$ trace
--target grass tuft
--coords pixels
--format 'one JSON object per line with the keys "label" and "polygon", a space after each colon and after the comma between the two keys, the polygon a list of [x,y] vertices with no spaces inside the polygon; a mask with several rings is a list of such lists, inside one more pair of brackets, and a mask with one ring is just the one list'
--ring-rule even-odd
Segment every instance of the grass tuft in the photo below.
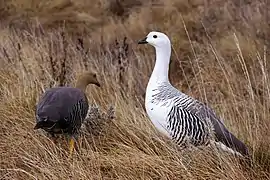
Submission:
{"label": "grass tuft", "polygon": [[[0,121],[0,179],[211,179],[269,179],[270,173],[270,114],[269,47],[269,19],[267,14],[268,2],[264,0],[252,1],[218,0],[202,1],[168,0],[164,1],[158,0],[137,1],[125,0],[121,1],[95,0],[91,1],[81,0],[56,0],[52,1],[27,0],[0,1]],[[173,85],[182,91],[210,105],[223,120],[229,130],[248,146],[252,156],[252,166],[247,165],[231,155],[209,148],[180,150],[173,143],[156,131],[145,112],[144,105],[145,89],[154,64],[154,49],[149,46],[138,46],[137,41],[145,36],[151,30],[159,30],[169,35],[173,50],[170,67],[170,78]],[[88,86],[87,93],[91,106],[90,113],[82,130],[81,138],[72,160],[67,159],[67,140],[62,136],[57,142],[53,142],[43,131],[34,131],[35,115],[35,106],[40,95],[47,88],[60,85],[74,85],[76,75],[83,71],[92,69],[96,71],[102,87]]]}

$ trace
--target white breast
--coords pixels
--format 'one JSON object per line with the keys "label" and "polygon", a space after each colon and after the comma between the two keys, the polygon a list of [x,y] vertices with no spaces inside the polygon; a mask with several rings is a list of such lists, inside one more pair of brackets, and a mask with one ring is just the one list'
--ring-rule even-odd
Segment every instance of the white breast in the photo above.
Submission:
{"label": "white breast", "polygon": [[[170,107],[167,107],[171,104],[170,100],[158,103],[151,100],[153,100],[152,95],[158,92],[154,91],[152,90],[154,90],[156,86],[149,86],[148,84],[146,92],[145,103],[146,111],[150,119],[154,125],[160,132],[169,137],[170,137],[169,133],[167,129],[167,116],[169,113]],[[168,104],[166,105],[162,104],[164,103]]]}

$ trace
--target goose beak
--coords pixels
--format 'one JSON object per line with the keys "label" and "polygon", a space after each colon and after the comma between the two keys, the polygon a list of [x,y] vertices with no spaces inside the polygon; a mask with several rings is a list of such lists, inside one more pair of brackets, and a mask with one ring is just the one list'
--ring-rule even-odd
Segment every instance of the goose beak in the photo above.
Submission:
{"label": "goose beak", "polygon": [[147,44],[148,42],[147,41],[147,37],[145,37],[145,38],[139,41],[138,40],[138,44]]}

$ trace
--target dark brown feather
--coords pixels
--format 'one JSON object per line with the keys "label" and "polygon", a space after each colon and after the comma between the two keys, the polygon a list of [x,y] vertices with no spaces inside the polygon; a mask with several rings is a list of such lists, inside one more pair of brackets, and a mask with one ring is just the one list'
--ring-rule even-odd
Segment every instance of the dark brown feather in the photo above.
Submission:
{"label": "dark brown feather", "polygon": [[[87,114],[87,112],[89,107],[87,98],[82,90],[77,88],[67,87],[58,87],[52,88],[47,90],[42,96],[37,106],[36,113],[36,117],[37,127],[45,130],[52,133],[57,133],[66,132],[72,134],[76,132],[80,127]],[[80,103],[80,107],[78,106]]]}

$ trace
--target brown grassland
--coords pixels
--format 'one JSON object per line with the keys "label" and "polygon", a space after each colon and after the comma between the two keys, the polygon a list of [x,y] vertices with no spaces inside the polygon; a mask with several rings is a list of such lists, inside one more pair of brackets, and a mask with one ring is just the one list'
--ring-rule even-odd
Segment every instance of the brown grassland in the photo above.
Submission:
{"label": "brown grassland", "polygon": [[[270,179],[270,65],[269,61],[270,13],[270,2],[266,0],[163,0],[120,0],[0,0],[0,7],[0,137],[0,179],[179,179]],[[209,148],[179,151],[175,145],[159,134],[152,125],[144,109],[144,101],[145,89],[153,67],[155,58],[153,48],[148,45],[137,45],[138,40],[145,37],[150,30],[156,30],[164,32],[170,37],[173,49],[170,67],[170,77],[172,84],[182,91],[210,105],[223,120],[229,130],[247,145],[252,157],[252,166],[245,165],[232,155]],[[67,142],[62,135],[57,142],[53,142],[44,132],[32,130],[35,123],[35,106],[40,95],[46,88],[59,85],[73,85],[77,74],[87,70],[96,71],[103,87],[88,86],[87,95],[93,107],[81,136],[81,140],[71,160],[67,158]]]}

